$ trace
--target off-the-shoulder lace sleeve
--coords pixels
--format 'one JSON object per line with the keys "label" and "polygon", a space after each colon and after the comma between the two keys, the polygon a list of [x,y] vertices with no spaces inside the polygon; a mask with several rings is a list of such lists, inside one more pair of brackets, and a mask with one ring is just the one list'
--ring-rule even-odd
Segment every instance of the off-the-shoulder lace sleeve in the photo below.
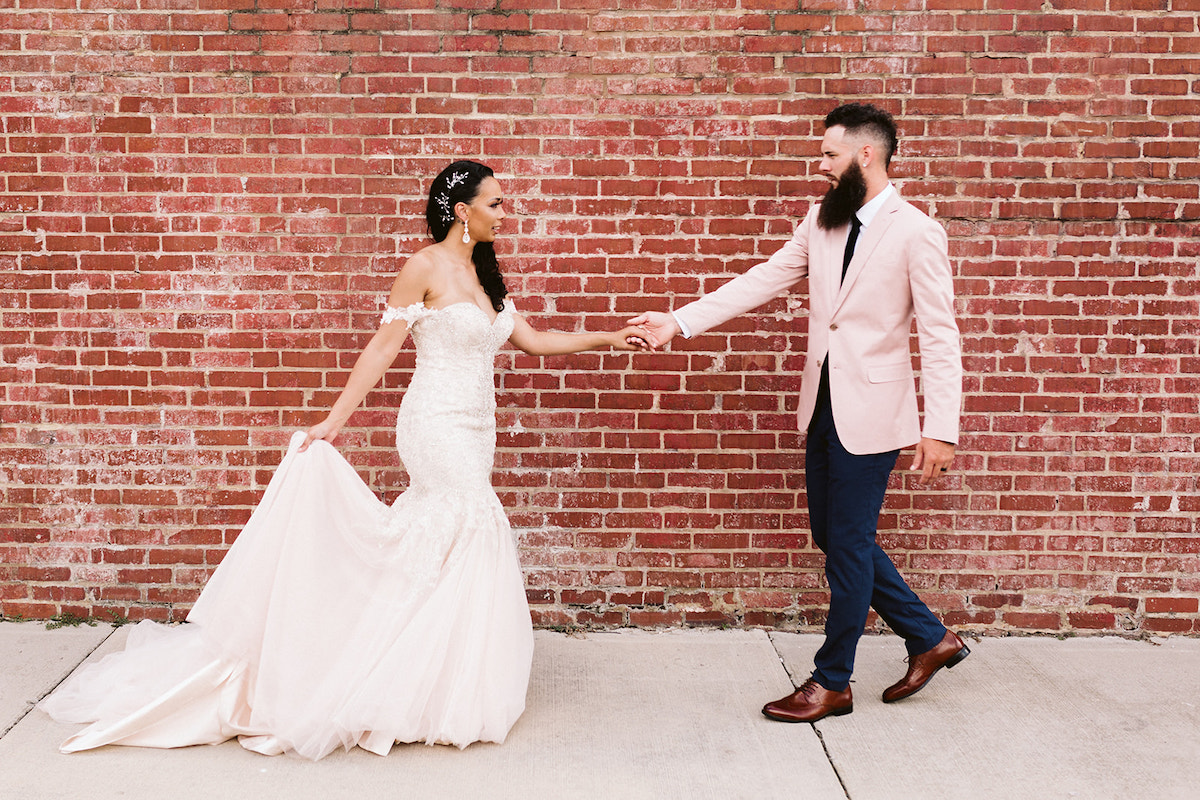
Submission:
{"label": "off-the-shoulder lace sleeve", "polygon": [[411,326],[414,322],[431,313],[425,306],[423,302],[418,302],[408,306],[399,308],[386,306],[380,322],[381,326],[385,325],[398,320],[402,320]]}

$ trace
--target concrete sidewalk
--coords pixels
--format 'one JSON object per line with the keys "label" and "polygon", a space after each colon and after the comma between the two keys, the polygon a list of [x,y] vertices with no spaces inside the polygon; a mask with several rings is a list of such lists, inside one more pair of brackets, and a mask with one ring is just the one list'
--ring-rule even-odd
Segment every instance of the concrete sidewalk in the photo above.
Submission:
{"label": "concrete sidewalk", "polygon": [[571,635],[539,631],[527,710],[504,745],[473,745],[465,750],[417,745],[397,746],[386,759],[355,750],[317,762],[257,756],[233,742],[169,751],[114,747],[73,755],[58,754],[57,745],[76,728],[56,724],[31,706],[81,662],[119,648],[126,632],[102,626],[47,631],[41,623],[0,623],[0,797],[5,800],[150,799],[460,798],[718,800],[741,798],[1000,800],[1064,798],[1146,800],[1200,797],[1195,771],[1200,754],[1200,639],[1171,639],[1150,643],[1111,639],[990,638],[971,642],[972,656],[908,700],[884,706],[878,694],[905,671],[903,646],[893,637],[864,637],[855,670],[855,713],[810,725],[774,723],[758,714],[762,703],[784,695],[806,677],[821,636],[756,631],[620,631]]}

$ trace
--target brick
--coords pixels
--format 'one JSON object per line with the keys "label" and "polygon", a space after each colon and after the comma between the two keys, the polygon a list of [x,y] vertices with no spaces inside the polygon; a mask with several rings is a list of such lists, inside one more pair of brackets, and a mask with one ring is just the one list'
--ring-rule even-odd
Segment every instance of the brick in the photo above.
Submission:
{"label": "brick", "polygon": [[1001,615],[1000,619],[1006,624],[1019,629],[1036,630],[1062,630],[1062,621],[1059,615],[1051,613],[1029,613],[1007,612]]}
{"label": "brick", "polygon": [[1144,625],[1147,631],[1158,633],[1188,633],[1192,632],[1194,626],[1192,620],[1169,618],[1156,618],[1152,617],[1145,620]]}
{"label": "brick", "polygon": [[1194,614],[1200,611],[1200,600],[1194,597],[1187,598],[1179,597],[1148,597],[1145,602],[1145,609],[1148,614],[1178,613],[1187,614]]}

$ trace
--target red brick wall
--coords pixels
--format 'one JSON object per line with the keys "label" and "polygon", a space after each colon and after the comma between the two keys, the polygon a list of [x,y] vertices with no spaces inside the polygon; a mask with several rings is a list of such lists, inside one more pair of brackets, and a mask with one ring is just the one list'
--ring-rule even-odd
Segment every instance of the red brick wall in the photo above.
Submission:
{"label": "red brick wall", "polygon": [[[429,178],[454,156],[478,157],[498,170],[517,213],[501,251],[518,306],[543,328],[608,327],[640,309],[664,309],[713,288],[776,250],[824,184],[815,173],[817,120],[840,100],[879,101],[898,115],[903,139],[895,175],[903,193],[949,229],[968,373],[959,470],[932,492],[897,474],[880,535],[912,583],[953,625],[994,630],[1200,632],[1200,407],[1200,191],[1200,0],[631,0],[614,4],[585,0],[227,0],[7,0],[0,11],[0,360],[3,424],[0,434],[0,609],[9,616],[115,612],[133,617],[180,618],[254,506],[291,431],[320,418],[376,324],[379,302],[402,260],[423,243],[423,194]],[[821,559],[807,536],[795,394],[806,334],[802,292],[664,354],[530,358],[506,351],[498,361],[501,436],[496,486],[519,531],[535,616],[542,624],[744,624],[800,628],[822,621]],[[393,415],[412,359],[409,351],[345,432],[341,449],[389,500],[404,484],[391,444]]]}

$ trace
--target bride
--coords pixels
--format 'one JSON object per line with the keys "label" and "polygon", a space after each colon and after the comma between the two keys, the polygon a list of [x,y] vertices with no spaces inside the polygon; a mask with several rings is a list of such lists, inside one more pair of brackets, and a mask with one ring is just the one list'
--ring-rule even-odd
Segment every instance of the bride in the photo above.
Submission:
{"label": "bride", "polygon": [[[513,309],[492,246],[506,216],[500,184],[487,166],[460,160],[440,172],[431,187],[425,215],[435,242],[410,257],[394,282],[380,328],[358,359],[344,389],[326,418],[305,433],[298,432],[248,523],[207,584],[182,627],[143,622],[132,630],[125,650],[79,670],[40,704],[58,722],[92,723],[61,745],[66,753],[112,744],[158,747],[215,744],[236,736],[245,748],[264,754],[292,753],[318,760],[339,746],[386,754],[396,741],[465,746],[476,741],[501,742],[524,709],[533,645],[532,628],[512,532],[490,482],[495,442],[494,356],[506,340],[530,355],[566,354],[602,347],[632,350],[645,347],[639,329],[577,334],[537,332]],[[399,409],[395,440],[411,484],[390,508],[381,502],[330,444],[348,418],[393,362],[410,331],[417,349],[416,367]]]}

